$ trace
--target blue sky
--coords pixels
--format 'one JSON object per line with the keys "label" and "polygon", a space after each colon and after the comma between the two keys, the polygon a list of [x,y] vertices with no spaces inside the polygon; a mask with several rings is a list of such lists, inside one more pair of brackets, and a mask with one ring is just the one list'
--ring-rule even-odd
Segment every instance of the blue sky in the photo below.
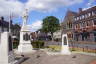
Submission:
{"label": "blue sky", "polygon": [[[91,1],[89,0],[84,0],[82,3],[78,4],[74,4],[71,6],[64,6],[59,8],[58,7],[56,11],[48,12],[38,12],[38,10],[36,11],[37,10],[33,11],[32,10],[29,14],[29,17],[28,24],[35,22],[33,21],[41,20],[47,16],[56,16],[60,21],[61,22],[63,20],[66,13],[68,9],[72,10],[73,11],[78,12],[78,8],[87,8],[89,6],[87,4]],[[20,0],[21,2],[25,3],[29,0]],[[95,2],[94,5],[96,4]],[[92,3],[93,5],[93,2]]]}
{"label": "blue sky", "polygon": [[[59,8],[55,11],[49,12],[42,12],[41,10],[41,12],[37,10],[38,11],[34,10],[36,11],[31,11],[29,14],[28,24],[32,24],[34,22],[38,20],[41,20],[47,16],[55,16],[61,21],[62,21],[65,15],[67,10],[69,9],[73,11],[76,11],[77,13],[78,9],[78,8],[82,8],[83,6],[86,7],[86,4],[90,1],[87,0],[85,1],[84,2],[79,4],[75,4],[71,6],[64,6]],[[26,0],[20,0],[21,2],[26,3],[28,1]],[[16,20],[17,22],[17,17]],[[20,18],[19,20],[21,20]],[[15,21],[15,20],[14,19],[14,21]]]}
{"label": "blue sky", "polygon": [[[67,11],[69,9],[73,11],[78,12],[78,8],[84,8],[85,9],[92,6],[96,5],[96,0],[52,0],[54,1],[50,0],[9,0],[10,2],[9,3],[13,2],[14,3],[17,5],[18,3],[18,6],[12,5],[15,7],[13,12],[14,13],[12,14],[17,16],[13,18],[13,23],[18,23],[22,24],[22,20],[21,15],[23,14],[21,14],[24,10],[21,9],[28,8],[29,9],[29,13],[28,24],[32,26],[32,29],[30,30],[35,31],[42,27],[41,23],[42,25],[42,19],[43,19],[47,16],[56,16],[60,21],[61,22],[62,22]],[[7,14],[8,15],[6,12],[5,16]],[[9,8],[11,6],[10,4]],[[3,1],[1,0],[2,2],[3,3]],[[1,5],[3,6],[3,4]],[[4,15],[3,13],[2,15]],[[6,3],[6,0],[5,1]],[[17,7],[19,8],[16,8]]]}

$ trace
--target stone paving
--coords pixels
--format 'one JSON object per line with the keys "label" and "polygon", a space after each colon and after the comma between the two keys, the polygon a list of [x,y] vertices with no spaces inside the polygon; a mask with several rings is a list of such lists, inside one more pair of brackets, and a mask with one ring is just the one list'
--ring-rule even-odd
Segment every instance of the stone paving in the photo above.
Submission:
{"label": "stone paving", "polygon": [[93,61],[89,64],[96,64],[96,59],[95,61]]}
{"label": "stone paving", "polygon": [[48,55],[43,51],[38,50],[38,51],[33,54],[29,55],[25,55],[25,57],[29,57],[30,58],[21,63],[22,64],[91,64],[92,61],[96,60],[96,57],[95,56],[91,56],[82,54],[74,54],[67,56],[69,55]]}

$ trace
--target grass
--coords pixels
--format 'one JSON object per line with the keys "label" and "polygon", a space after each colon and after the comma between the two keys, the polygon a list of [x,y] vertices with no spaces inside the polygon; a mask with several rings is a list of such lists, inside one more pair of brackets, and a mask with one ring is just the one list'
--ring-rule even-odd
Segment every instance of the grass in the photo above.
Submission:
{"label": "grass", "polygon": [[80,48],[74,47],[75,48],[70,47],[71,52],[72,51],[83,52],[92,53],[96,53],[96,50],[94,49]]}
{"label": "grass", "polygon": [[61,46],[57,45],[51,45],[47,47],[49,50],[50,51],[57,52],[61,50]]}
{"label": "grass", "polygon": [[[75,52],[73,51],[78,52],[83,52],[92,53],[96,53],[96,49],[92,49],[82,48],[77,47],[79,48],[75,47],[74,48],[72,47],[68,48],[71,50],[69,51]],[[57,45],[51,45],[47,47],[48,49],[48,51],[59,52],[61,50],[61,46]]]}

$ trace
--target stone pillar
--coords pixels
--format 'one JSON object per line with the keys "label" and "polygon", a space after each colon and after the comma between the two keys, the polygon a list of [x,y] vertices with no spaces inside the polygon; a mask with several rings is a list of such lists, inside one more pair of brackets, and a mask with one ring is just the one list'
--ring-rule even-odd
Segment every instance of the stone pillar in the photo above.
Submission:
{"label": "stone pillar", "polygon": [[11,37],[8,32],[3,32],[5,33],[1,33],[1,37],[0,48],[0,64],[14,64],[13,61],[14,63],[14,58],[12,44]]}
{"label": "stone pillar", "polygon": [[70,50],[69,49],[68,37],[67,34],[63,34],[62,37],[62,45],[61,54],[63,54],[67,55],[71,54]]}

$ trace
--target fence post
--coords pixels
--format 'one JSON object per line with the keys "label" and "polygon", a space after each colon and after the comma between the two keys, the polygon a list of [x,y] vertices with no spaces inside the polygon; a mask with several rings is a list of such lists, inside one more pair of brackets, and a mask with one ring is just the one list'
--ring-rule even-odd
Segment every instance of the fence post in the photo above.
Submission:
{"label": "fence post", "polygon": [[77,46],[77,52],[78,50],[78,44]]}
{"label": "fence post", "polygon": [[87,51],[85,52],[88,52],[88,47],[87,45],[86,48]]}
{"label": "fence post", "polygon": [[84,49],[83,47],[83,51],[84,53]]}
{"label": "fence post", "polygon": [[96,52],[96,47],[95,49],[95,54]]}

